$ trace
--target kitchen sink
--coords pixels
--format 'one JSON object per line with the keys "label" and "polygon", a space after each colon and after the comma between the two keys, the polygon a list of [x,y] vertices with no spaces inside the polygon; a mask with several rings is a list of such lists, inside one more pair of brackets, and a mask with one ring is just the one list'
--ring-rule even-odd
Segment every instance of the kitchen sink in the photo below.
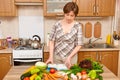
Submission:
{"label": "kitchen sink", "polygon": [[96,43],[94,44],[86,44],[82,46],[85,48],[115,48],[115,46],[104,43]]}

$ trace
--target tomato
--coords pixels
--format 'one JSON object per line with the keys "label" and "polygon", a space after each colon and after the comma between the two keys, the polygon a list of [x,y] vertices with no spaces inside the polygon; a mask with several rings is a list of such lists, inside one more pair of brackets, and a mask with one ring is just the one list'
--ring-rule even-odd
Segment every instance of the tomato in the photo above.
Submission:
{"label": "tomato", "polygon": [[25,77],[23,80],[30,80],[29,77]]}
{"label": "tomato", "polygon": [[88,73],[84,70],[81,71],[82,76],[83,74],[87,74]]}
{"label": "tomato", "polygon": [[51,72],[52,74],[56,72],[56,69],[55,68],[51,68],[50,70],[50,74]]}

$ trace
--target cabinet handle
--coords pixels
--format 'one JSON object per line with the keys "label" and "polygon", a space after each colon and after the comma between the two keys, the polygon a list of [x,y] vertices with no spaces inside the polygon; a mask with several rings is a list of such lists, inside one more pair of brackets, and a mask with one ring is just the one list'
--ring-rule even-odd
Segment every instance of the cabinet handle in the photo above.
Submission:
{"label": "cabinet handle", "polygon": [[56,14],[56,16],[63,16],[63,14]]}
{"label": "cabinet handle", "polygon": [[93,14],[94,16],[96,11],[95,8],[95,4],[93,7]]}
{"label": "cabinet handle", "polygon": [[10,55],[9,57],[10,61],[10,65],[12,65],[12,59]]}
{"label": "cabinet handle", "polygon": [[102,61],[102,57],[100,53],[100,60],[99,58],[100,62]]}
{"label": "cabinet handle", "polygon": [[97,51],[96,54],[96,61],[99,61],[99,56]]}
{"label": "cabinet handle", "polygon": [[98,16],[99,11],[99,7],[97,6],[96,5],[97,10],[96,8],[96,13]]}

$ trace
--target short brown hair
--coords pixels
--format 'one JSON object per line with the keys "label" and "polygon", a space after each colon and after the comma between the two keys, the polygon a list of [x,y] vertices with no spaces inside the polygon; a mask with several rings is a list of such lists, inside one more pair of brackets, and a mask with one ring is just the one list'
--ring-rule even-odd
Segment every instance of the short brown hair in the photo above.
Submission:
{"label": "short brown hair", "polygon": [[78,5],[74,2],[69,2],[64,6],[63,11],[65,13],[70,13],[68,12],[73,11],[76,17],[79,11]]}

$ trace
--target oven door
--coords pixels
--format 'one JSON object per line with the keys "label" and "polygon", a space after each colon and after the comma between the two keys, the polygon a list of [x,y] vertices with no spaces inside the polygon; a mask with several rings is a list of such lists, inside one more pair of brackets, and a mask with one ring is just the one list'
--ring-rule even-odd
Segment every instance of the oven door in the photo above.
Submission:
{"label": "oven door", "polygon": [[24,66],[27,65],[25,66],[31,65],[35,65],[36,62],[41,61],[43,60],[40,58],[38,59],[15,59],[13,60],[14,64],[13,62],[14,66]]}

